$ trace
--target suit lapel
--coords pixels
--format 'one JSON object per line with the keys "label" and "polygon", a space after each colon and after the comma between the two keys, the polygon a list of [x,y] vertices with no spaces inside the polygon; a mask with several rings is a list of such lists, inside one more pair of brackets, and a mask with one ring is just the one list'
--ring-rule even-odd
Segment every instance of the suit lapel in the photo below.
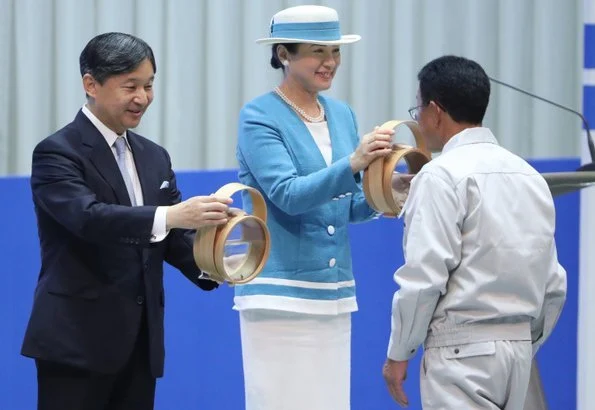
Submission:
{"label": "suit lapel", "polygon": [[[158,204],[158,200],[157,196],[158,192],[155,179],[151,177],[150,169],[149,165],[152,161],[149,150],[145,148],[145,146],[139,136],[131,131],[127,131],[127,136],[133,155],[136,169],[139,179],[143,196],[143,201],[144,205],[153,205]],[[142,257],[145,264],[149,261],[150,253],[148,248],[142,248]]]}
{"label": "suit lapel", "polygon": [[105,180],[112,188],[119,203],[123,205],[131,205],[130,199],[123,179],[115,158],[111,149],[100,132],[90,121],[82,111],[79,111],[75,121],[81,133],[83,146],[86,148],[88,158]]}
{"label": "suit lapel", "polygon": [[322,96],[318,96],[325,110],[327,125],[331,142],[332,157],[331,164],[343,157],[343,153],[340,144],[342,145],[342,140],[346,140],[345,135],[343,139],[338,137],[339,135],[337,131],[333,116],[326,99]]}
{"label": "suit lapel", "polygon": [[296,112],[288,105],[276,93],[271,92],[276,99],[277,108],[280,110],[280,115],[284,122],[288,123],[294,132],[290,133],[285,136],[286,139],[291,139],[290,144],[298,149],[295,152],[308,166],[309,171],[312,172],[311,167],[315,167],[316,170],[326,168],[327,166],[323,156],[313,137],[308,128]]}
{"label": "suit lapel", "polygon": [[139,179],[143,195],[143,201],[145,205],[152,205],[158,203],[157,199],[158,187],[154,184],[158,184],[151,175],[149,164],[151,164],[151,157],[149,152],[145,147],[140,137],[135,133],[128,131],[127,134],[128,140],[131,147],[137,172]]}
{"label": "suit lapel", "polygon": [[[273,94],[282,108],[284,117],[291,125],[295,132],[291,133],[289,137],[297,136],[300,139],[293,144],[301,145],[308,155],[308,161],[314,161],[318,169],[326,168],[327,166],[324,158],[314,138],[311,134],[308,128],[297,114],[286,104],[282,100],[275,92]],[[331,164],[352,152],[351,149],[345,146],[345,142],[351,140],[348,138],[343,138],[337,129],[337,125],[331,109],[325,97],[319,94],[319,98],[325,110],[328,129],[331,143],[332,157]],[[311,138],[304,138],[304,135],[309,135]]]}

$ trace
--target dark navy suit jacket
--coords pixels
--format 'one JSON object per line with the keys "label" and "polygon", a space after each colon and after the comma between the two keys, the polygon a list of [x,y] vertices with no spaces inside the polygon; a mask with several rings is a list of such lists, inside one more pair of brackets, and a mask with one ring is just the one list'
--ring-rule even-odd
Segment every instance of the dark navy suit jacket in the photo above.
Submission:
{"label": "dark navy suit jacket", "polygon": [[[151,233],[156,207],[175,204],[181,200],[169,156],[164,148],[132,132],[127,132],[143,194],[144,206],[131,207],[125,184],[111,149],[101,134],[80,110],[74,121],[38,144],[33,153],[31,183],[41,250],[41,267],[31,315],[22,346],[22,355],[70,365],[104,373],[115,373],[125,365],[134,348],[142,318],[147,317],[151,371],[156,378],[163,374],[164,350],[163,322],[164,316],[163,261],[176,267],[195,284],[206,290],[215,288],[217,283],[199,278],[200,272],[193,261],[192,248],[194,231],[174,229],[162,242],[151,243]],[[170,186],[160,190],[164,181]]]}

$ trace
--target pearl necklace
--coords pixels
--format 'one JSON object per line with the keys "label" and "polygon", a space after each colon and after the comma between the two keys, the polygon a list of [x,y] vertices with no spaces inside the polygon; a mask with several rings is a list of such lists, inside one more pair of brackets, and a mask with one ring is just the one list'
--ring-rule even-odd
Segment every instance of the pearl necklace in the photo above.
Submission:
{"label": "pearl necklace", "polygon": [[275,87],[274,91],[280,96],[282,100],[286,103],[305,119],[309,122],[315,123],[324,121],[325,117],[325,112],[324,108],[318,99],[316,100],[318,107],[320,111],[319,115],[315,117],[308,115],[303,109],[298,106],[292,101],[281,91],[279,87]]}

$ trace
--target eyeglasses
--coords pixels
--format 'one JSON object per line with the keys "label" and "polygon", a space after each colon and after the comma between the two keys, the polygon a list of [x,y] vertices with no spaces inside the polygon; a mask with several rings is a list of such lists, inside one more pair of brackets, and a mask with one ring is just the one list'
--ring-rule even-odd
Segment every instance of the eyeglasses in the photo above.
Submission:
{"label": "eyeglasses", "polygon": [[408,111],[410,115],[413,120],[418,121],[421,108],[423,108],[423,104],[410,108]]}
{"label": "eyeglasses", "polygon": [[[429,104],[430,103],[426,104],[422,104],[411,108],[408,111],[410,115],[413,120],[418,121],[419,119],[421,109]],[[446,111],[442,105],[435,101],[434,102],[443,112],[447,112]]]}

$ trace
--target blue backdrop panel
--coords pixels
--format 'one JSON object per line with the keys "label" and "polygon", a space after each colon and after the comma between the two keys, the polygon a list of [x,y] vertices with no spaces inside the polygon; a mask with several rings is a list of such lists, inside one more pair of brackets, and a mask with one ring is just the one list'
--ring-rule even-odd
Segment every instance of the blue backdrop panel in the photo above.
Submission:
{"label": "blue backdrop panel", "polygon": [[[192,286],[176,269],[166,266],[166,376],[158,381],[156,410],[241,410],[244,404],[238,313],[232,310],[233,289],[225,285],[213,292],[203,292]],[[33,292],[39,269],[39,249],[29,186],[26,178],[0,179],[0,191],[6,200],[0,202],[0,215],[4,215],[0,240],[0,287],[5,290],[0,302],[0,327],[3,331],[0,343],[0,410],[27,410],[35,408],[36,392],[34,361],[19,356],[19,349],[31,306]],[[402,223],[395,219],[382,219],[351,227],[351,239],[360,311],[353,316],[352,375],[352,409],[357,410],[380,410],[397,408],[388,395],[381,374],[389,334],[391,301],[396,287],[392,279],[393,272],[402,262]],[[559,256],[568,273],[569,281],[568,301],[555,333],[539,354],[539,362],[550,408],[575,408],[576,362],[576,324],[577,314],[579,197],[576,193],[557,198],[557,235]],[[213,192],[224,183],[236,180],[236,171],[179,173],[179,185],[186,197]],[[411,364],[406,387],[413,409],[420,409],[418,367],[421,350]],[[540,171],[570,170],[577,168],[579,161],[569,160],[533,162]]]}
{"label": "blue backdrop panel", "polygon": [[585,24],[584,29],[584,68],[591,69],[595,68],[595,47],[592,45],[595,45],[595,24]]}

